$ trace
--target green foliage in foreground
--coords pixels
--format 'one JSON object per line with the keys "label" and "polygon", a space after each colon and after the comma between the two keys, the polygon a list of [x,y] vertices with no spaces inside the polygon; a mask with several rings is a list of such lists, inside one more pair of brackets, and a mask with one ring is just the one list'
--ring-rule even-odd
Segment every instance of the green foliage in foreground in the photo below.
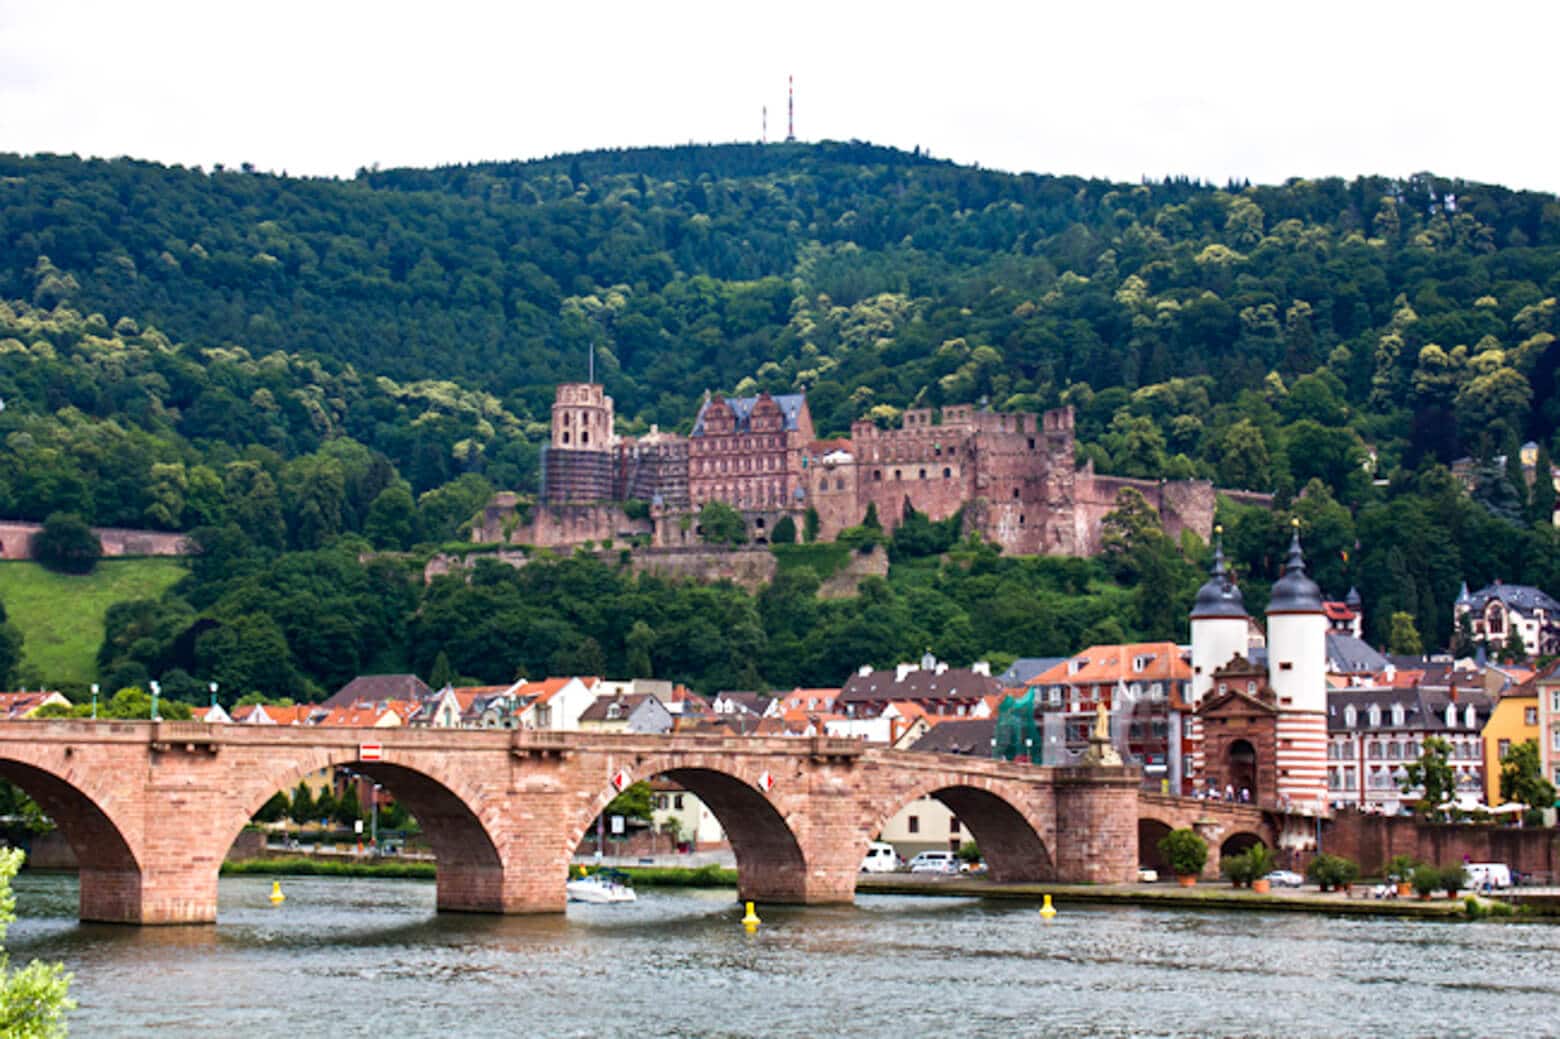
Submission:
{"label": "green foliage in foreground", "polygon": [[1183,828],[1172,831],[1160,840],[1158,846],[1175,876],[1196,876],[1201,873],[1207,861],[1208,849],[1206,841],[1191,828]]}
{"label": "green foliage in foreground", "polygon": [[435,863],[420,861],[345,861],[299,856],[294,857],[267,859],[253,859],[224,862],[220,871],[225,875],[294,875],[426,879],[435,877]]}
{"label": "green foliage in foreground", "polygon": [[[434,862],[410,862],[324,859],[304,856],[282,858],[245,860],[224,862],[220,871],[225,875],[280,875],[362,877],[413,879],[433,879],[437,870]],[[737,883],[737,871],[712,865],[698,867],[630,867],[622,870],[631,876],[636,887],[692,887],[697,888],[734,887]]]}
{"label": "green foliage in foreground", "polygon": [[723,868],[712,864],[696,868],[682,867],[628,867],[621,870],[630,876],[635,886],[650,887],[684,887],[703,888],[736,887],[738,879],[738,870]]}
{"label": "green foliage in foreground", "polygon": [[[13,1039],[53,1039],[67,1035],[64,1015],[77,1006],[68,994],[71,977],[60,965],[33,961],[20,970],[11,970],[8,955],[0,948],[0,1035]],[[0,943],[4,938],[8,925],[15,920],[15,899],[10,884],[23,863],[24,854],[19,848],[0,852]]]}
{"label": "green foliage in foreground", "polygon": [[47,684],[50,688],[71,687],[82,692],[97,676],[95,659],[104,637],[104,621],[110,605],[130,600],[155,599],[186,574],[182,562],[171,558],[104,559],[91,574],[78,576],[54,573],[33,562],[0,562],[0,593],[9,621],[24,637],[19,678],[31,688]]}

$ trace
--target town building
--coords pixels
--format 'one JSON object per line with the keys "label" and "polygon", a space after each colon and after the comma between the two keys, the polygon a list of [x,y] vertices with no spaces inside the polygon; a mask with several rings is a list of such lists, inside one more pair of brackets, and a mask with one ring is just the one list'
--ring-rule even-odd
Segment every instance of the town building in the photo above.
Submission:
{"label": "town building", "polygon": [[1418,793],[1403,791],[1408,766],[1420,759],[1426,738],[1439,737],[1450,745],[1458,800],[1468,804],[1477,803],[1485,794],[1485,756],[1483,734],[1493,703],[1474,680],[1461,690],[1455,681],[1445,689],[1422,685],[1416,687],[1336,690],[1328,695],[1327,789],[1330,802],[1394,815],[1418,800]]}
{"label": "town building", "polygon": [[[968,404],[906,410],[897,429],[885,429],[868,420],[854,422],[849,438],[818,440],[804,394],[706,395],[686,438],[653,428],[642,437],[617,434],[613,402],[599,383],[564,383],[557,388],[548,443],[542,451],[539,507],[525,524],[516,495],[496,497],[473,532],[473,539],[551,546],[643,538],[659,548],[698,544],[697,511],[708,502],[724,502],[740,511],[753,542],[767,543],[777,523],[788,516],[799,530],[812,514],[825,541],[862,522],[871,508],[891,532],[911,507],[935,521],[963,514],[965,526],[1012,553],[1090,555],[1100,548],[1100,523],[1124,488],[1136,489],[1155,508],[1171,537],[1188,528],[1206,537],[1212,523],[1216,491],[1206,481],[1156,481],[1097,475],[1091,463],[1075,464],[1074,411],[1069,407],[1036,414],[995,412]],[[1270,504],[1270,496],[1225,491],[1242,500]]]}
{"label": "town building", "polygon": [[864,666],[847,680],[835,702],[836,711],[849,717],[877,718],[894,702],[914,703],[927,715],[943,717],[979,717],[991,713],[1003,694],[1002,686],[990,675],[989,665],[979,661],[968,668],[954,668],[926,653],[919,663],[901,663],[891,670],[877,670]]}
{"label": "town building", "polygon": [[1539,711],[1538,717],[1540,754],[1544,775],[1560,789],[1560,659],[1540,670],[1533,680]]}
{"label": "town building", "polygon": [[1193,670],[1181,647],[1171,642],[1094,645],[1033,677],[1026,688],[1034,694],[1036,720],[1044,735],[1043,764],[1068,763],[1086,750],[1099,705],[1112,714],[1116,748],[1142,764],[1145,783],[1157,789],[1166,784],[1178,791],[1185,775],[1183,727]]}
{"label": "town building", "polygon": [[649,693],[613,693],[599,696],[579,717],[580,731],[619,732],[641,734],[663,734],[672,731],[674,718],[657,697]]}
{"label": "town building", "polygon": [[1504,803],[1500,793],[1501,763],[1508,751],[1524,742],[1540,743],[1539,700],[1536,683],[1530,682],[1495,701],[1481,734],[1486,804],[1493,807]]}
{"label": "town building", "polygon": [[1495,648],[1504,648],[1512,639],[1520,637],[1525,655],[1546,657],[1560,654],[1560,602],[1534,586],[1506,584],[1498,581],[1470,594],[1465,581],[1454,605],[1453,615],[1454,625],[1460,629],[1466,616],[1474,639]]}
{"label": "town building", "polygon": [[0,720],[15,720],[32,717],[44,706],[55,705],[70,708],[71,702],[57,691],[38,690],[34,691],[6,692],[0,694]]}

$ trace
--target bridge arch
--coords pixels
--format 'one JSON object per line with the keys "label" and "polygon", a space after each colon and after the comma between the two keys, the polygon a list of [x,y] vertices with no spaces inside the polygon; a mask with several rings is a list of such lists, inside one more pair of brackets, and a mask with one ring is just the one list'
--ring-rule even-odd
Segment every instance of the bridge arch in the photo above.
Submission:
{"label": "bridge arch", "polygon": [[1224,837],[1219,846],[1219,855],[1221,861],[1228,856],[1242,854],[1254,846],[1261,845],[1266,847],[1266,842],[1261,835],[1247,830],[1241,830]]}
{"label": "bridge arch", "polygon": [[1023,792],[989,777],[951,774],[920,778],[914,785],[894,789],[888,801],[879,800],[869,806],[869,816],[853,851],[856,866],[864,859],[869,844],[894,815],[919,799],[930,797],[944,804],[967,830],[979,848],[992,880],[1002,882],[1031,882],[1055,879],[1056,867],[1045,836],[1049,828],[1033,815]]}
{"label": "bridge arch", "polygon": [[1138,866],[1155,869],[1162,878],[1169,878],[1172,874],[1167,859],[1159,849],[1159,842],[1171,832],[1174,827],[1161,819],[1149,816],[1140,816],[1137,823],[1138,846]]}
{"label": "bridge arch", "polygon": [[314,748],[280,761],[274,769],[257,773],[228,799],[231,808],[215,829],[219,863],[243,828],[274,794],[290,792],[301,780],[322,770],[351,769],[385,788],[416,819],[435,854],[436,904],[441,911],[492,911],[503,904],[505,863],[494,835],[503,824],[500,818],[485,818],[471,806],[484,803],[480,795],[438,763],[437,754],[401,755],[393,762],[364,762],[353,748]]}
{"label": "bridge arch", "polygon": [[129,805],[116,805],[112,794],[92,789],[101,777],[89,761],[73,768],[74,750],[51,754],[59,761],[48,760],[44,755],[29,755],[26,761],[12,745],[0,759],[0,774],[33,799],[58,828],[77,858],[79,877],[79,914],[81,919],[113,922],[131,918],[140,912],[142,868],[137,850],[140,829]]}
{"label": "bridge arch", "polygon": [[[629,769],[630,782],[664,777],[680,784],[708,807],[722,825],[736,860],[739,898],[776,902],[805,902],[808,897],[808,857],[795,831],[777,804],[758,787],[760,768],[750,777],[726,761],[711,759],[703,755],[672,756],[639,759]],[[567,836],[567,854],[571,857],[595,821],[617,795],[608,777],[601,790],[571,822]]]}

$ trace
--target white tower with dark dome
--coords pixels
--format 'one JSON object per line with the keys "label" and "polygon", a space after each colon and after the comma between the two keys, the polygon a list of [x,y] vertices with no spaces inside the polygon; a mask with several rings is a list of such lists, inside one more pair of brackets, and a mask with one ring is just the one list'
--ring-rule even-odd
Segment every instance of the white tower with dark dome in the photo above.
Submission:
{"label": "white tower with dark dome", "polygon": [[1202,722],[1196,711],[1212,690],[1214,672],[1228,664],[1235,656],[1248,654],[1250,619],[1245,609],[1242,594],[1227,567],[1222,549],[1222,528],[1216,528],[1214,558],[1209,580],[1199,589],[1190,614],[1191,654],[1192,673],[1188,704],[1193,712],[1189,740],[1189,775],[1195,784],[1205,775]]}
{"label": "white tower with dark dome", "polygon": [[1281,801],[1286,799],[1297,812],[1323,812],[1326,808],[1327,687],[1326,676],[1326,638],[1329,626],[1319,587],[1307,575],[1297,522],[1283,575],[1273,586],[1267,610],[1268,680],[1278,706],[1276,763],[1277,789]]}

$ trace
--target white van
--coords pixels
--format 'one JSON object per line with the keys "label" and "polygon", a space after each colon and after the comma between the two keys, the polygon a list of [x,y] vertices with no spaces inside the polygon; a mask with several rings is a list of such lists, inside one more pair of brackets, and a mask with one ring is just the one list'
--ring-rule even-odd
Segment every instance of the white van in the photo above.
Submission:
{"label": "white van", "polygon": [[1488,886],[1494,889],[1506,889],[1512,886],[1511,871],[1506,863],[1470,863],[1465,866],[1469,887],[1473,890],[1481,890]]}
{"label": "white van", "polygon": [[874,841],[870,845],[860,867],[861,872],[873,873],[892,872],[902,868],[904,863],[892,844]]}

